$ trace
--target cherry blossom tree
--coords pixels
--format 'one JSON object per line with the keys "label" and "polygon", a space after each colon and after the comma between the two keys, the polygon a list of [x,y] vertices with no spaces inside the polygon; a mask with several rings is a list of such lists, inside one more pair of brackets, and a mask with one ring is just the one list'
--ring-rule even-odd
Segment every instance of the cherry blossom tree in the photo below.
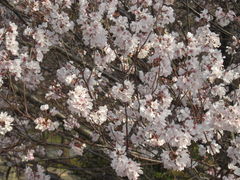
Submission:
{"label": "cherry blossom tree", "polygon": [[[0,0],[0,140],[0,159],[10,168],[16,168],[20,175],[29,180],[44,180],[53,178],[49,168],[54,167],[66,169],[94,179],[104,178],[117,179],[126,178],[130,180],[167,178],[164,174],[173,174],[168,177],[204,179],[222,179],[227,180],[240,178],[240,119],[239,58],[240,35],[239,31],[240,19],[240,8],[238,0],[199,0],[85,0]],[[99,166],[92,169],[82,165],[86,161],[93,162],[95,158],[99,158]]]}

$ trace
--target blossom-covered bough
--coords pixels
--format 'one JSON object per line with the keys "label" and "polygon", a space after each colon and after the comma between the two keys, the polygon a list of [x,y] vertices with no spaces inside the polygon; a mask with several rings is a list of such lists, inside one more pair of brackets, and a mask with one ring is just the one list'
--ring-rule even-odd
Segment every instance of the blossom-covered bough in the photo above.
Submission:
{"label": "blossom-covered bough", "polygon": [[[240,6],[236,0],[221,1],[203,0],[199,1],[191,0],[76,0],[0,0],[0,7],[0,137],[0,151],[1,161],[11,168],[16,167],[26,179],[43,180],[51,178],[50,167],[58,167],[71,170],[96,179],[102,176],[114,178],[126,177],[130,180],[157,178],[156,173],[163,177],[165,172],[184,171],[184,178],[207,179],[240,179],[240,134],[239,45]],[[83,158],[87,152],[103,159],[106,166],[93,169],[84,168]],[[147,171],[149,164],[157,169],[151,174]]]}

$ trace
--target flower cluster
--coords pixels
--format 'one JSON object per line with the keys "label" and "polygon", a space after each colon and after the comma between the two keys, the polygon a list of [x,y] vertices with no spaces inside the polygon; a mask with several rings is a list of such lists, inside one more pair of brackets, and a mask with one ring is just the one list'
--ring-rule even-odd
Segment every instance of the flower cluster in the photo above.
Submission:
{"label": "flower cluster", "polygon": [[53,131],[58,128],[59,124],[57,121],[53,122],[49,119],[45,119],[45,118],[40,117],[38,118],[37,118],[33,121],[38,125],[34,128],[37,129],[38,129],[42,131],[42,132],[47,130],[52,131]]}
{"label": "flower cluster", "polygon": [[92,121],[96,124],[100,125],[106,121],[107,119],[107,115],[108,109],[106,105],[104,106],[100,106],[98,110],[97,111],[90,114],[90,117]]}
{"label": "flower cluster", "polygon": [[81,156],[83,155],[83,152],[86,147],[86,144],[82,143],[78,141],[74,141],[70,143],[71,150],[74,152],[72,153],[74,153]]}
{"label": "flower cluster", "polygon": [[80,85],[79,85],[74,88],[74,91],[70,91],[68,94],[69,96],[69,100],[68,98],[67,102],[69,106],[69,110],[73,113],[75,113],[86,118],[89,114],[93,106],[92,100],[89,94],[87,89]]}
{"label": "flower cluster", "polygon": [[134,92],[134,87],[133,83],[129,82],[131,81],[125,80],[123,84],[117,83],[117,85],[112,87],[112,97],[113,95],[114,99],[117,99],[122,100],[120,101],[127,103],[125,102],[130,102],[133,94]]}
{"label": "flower cluster", "polygon": [[10,52],[14,55],[18,55],[19,45],[19,44],[16,39],[16,38],[18,34],[17,28],[18,28],[16,24],[14,23],[10,23],[9,31],[7,32],[6,33],[5,40],[6,38],[6,49],[10,51],[12,51]]}
{"label": "flower cluster", "polygon": [[201,12],[200,17],[197,17],[196,20],[198,22],[202,20],[203,21],[209,22],[209,21],[213,19],[213,18],[209,13],[207,9],[205,9]]}
{"label": "flower cluster", "polygon": [[1,112],[0,115],[0,133],[1,135],[5,135],[5,134],[13,129],[12,124],[14,120],[14,118],[12,118],[9,114],[8,116],[7,112]]}
{"label": "flower cluster", "polygon": [[74,83],[74,82],[77,78],[77,77],[79,74],[80,73],[78,69],[75,68],[72,64],[68,63],[66,66],[61,68],[57,70],[57,77],[59,81],[67,85],[69,85],[73,83]]}
{"label": "flower cluster", "polygon": [[186,150],[182,149],[178,149],[178,150],[174,152],[175,151],[163,151],[163,153],[161,155],[163,162],[165,168],[176,170],[180,170],[180,171],[185,169],[186,167],[190,167],[191,165],[191,160],[189,155]]}
{"label": "flower cluster", "polygon": [[115,169],[118,176],[123,177],[127,176],[129,180],[137,180],[138,178],[143,172],[140,167],[140,164],[135,162],[127,157],[122,151],[122,149],[117,149],[115,153],[114,151],[112,155],[111,154],[112,159],[111,166]]}
{"label": "flower cluster", "polygon": [[80,126],[80,125],[77,119],[75,118],[71,115],[67,118],[69,119],[65,119],[64,122],[64,128],[67,130],[71,130],[75,128],[79,128]]}
{"label": "flower cluster", "polygon": [[35,172],[31,169],[33,168],[27,167],[26,166],[25,172],[25,176],[26,180],[49,180],[51,179],[50,176],[45,174],[45,171],[43,167],[39,165],[37,165],[37,171]]}
{"label": "flower cluster", "polygon": [[220,7],[216,10],[215,15],[217,19],[217,22],[222,26],[226,26],[232,21],[233,21],[236,15],[235,15],[234,11],[231,10],[226,13],[225,13],[221,7]]}

